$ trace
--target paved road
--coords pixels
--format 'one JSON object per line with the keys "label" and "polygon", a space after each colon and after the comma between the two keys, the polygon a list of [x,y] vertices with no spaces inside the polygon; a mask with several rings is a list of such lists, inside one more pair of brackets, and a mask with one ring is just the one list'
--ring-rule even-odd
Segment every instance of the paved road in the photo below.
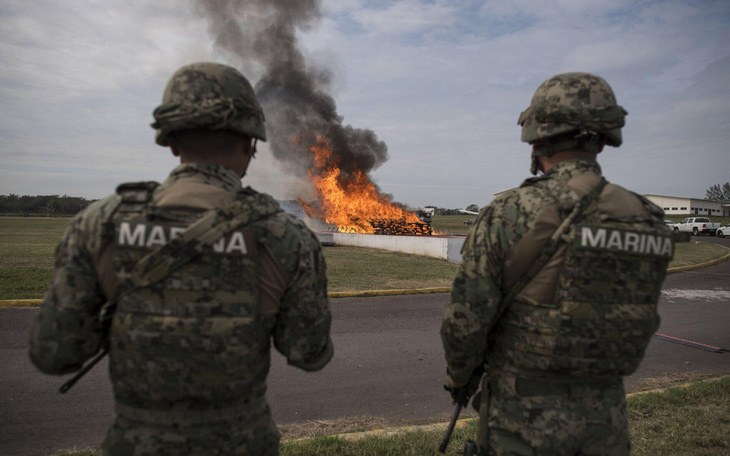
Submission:
{"label": "paved road", "polygon": [[[448,301],[448,294],[338,299],[333,301],[333,337],[337,352],[331,364],[320,373],[304,373],[288,366],[281,356],[273,354],[268,396],[277,422],[282,424],[313,420],[366,415],[412,421],[446,418],[453,408],[443,389],[445,367],[438,332],[441,314]],[[0,455],[49,455],[61,449],[95,447],[100,444],[112,419],[113,400],[105,361],[63,397],[56,392],[63,379],[43,375],[36,371],[27,358],[27,328],[37,312],[32,309],[0,309],[0,416]],[[730,349],[730,260],[715,266],[667,276],[660,304],[662,323],[660,333]],[[639,380],[676,372],[730,373],[730,353],[719,354],[653,339],[640,370],[626,381],[628,391],[633,390]],[[730,239],[702,238],[707,241],[730,245]]]}

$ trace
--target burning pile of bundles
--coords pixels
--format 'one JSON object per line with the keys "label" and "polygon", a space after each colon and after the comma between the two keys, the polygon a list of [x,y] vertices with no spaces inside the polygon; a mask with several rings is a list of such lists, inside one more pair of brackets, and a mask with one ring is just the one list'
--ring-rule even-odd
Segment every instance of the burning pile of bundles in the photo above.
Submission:
{"label": "burning pile of bundles", "polygon": [[357,234],[403,235],[408,235],[429,236],[433,234],[432,226],[428,223],[419,221],[415,222],[410,222],[403,219],[390,219],[382,218],[372,219],[365,221],[354,216],[350,221],[351,224],[344,226],[338,226],[330,225],[327,231]]}
{"label": "burning pile of bundles", "polygon": [[308,148],[312,156],[312,166],[308,171],[308,179],[316,193],[316,201],[307,203],[301,197],[297,199],[308,215],[313,218],[318,218],[335,227],[333,231],[349,233],[396,235],[432,235],[432,229],[429,223],[421,221],[415,213],[407,210],[401,206],[391,202],[389,197],[381,194],[366,172],[356,167],[352,161],[350,170],[344,173],[340,166],[342,159],[341,154],[336,154],[329,141],[324,136],[317,136],[315,144]]}
{"label": "burning pile of bundles", "polygon": [[374,219],[369,221],[374,230],[374,234],[395,235],[432,235],[432,228],[429,223],[421,222],[408,222],[404,220],[392,219]]}

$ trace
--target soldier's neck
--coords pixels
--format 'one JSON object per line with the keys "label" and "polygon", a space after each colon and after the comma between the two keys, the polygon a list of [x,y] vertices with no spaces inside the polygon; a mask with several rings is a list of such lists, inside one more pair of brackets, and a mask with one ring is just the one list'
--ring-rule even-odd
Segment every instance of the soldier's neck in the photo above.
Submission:
{"label": "soldier's neck", "polygon": [[550,156],[537,156],[540,169],[543,173],[547,173],[548,170],[558,163],[567,160],[579,158],[584,158],[596,160],[597,154],[578,149],[571,149],[558,152]]}

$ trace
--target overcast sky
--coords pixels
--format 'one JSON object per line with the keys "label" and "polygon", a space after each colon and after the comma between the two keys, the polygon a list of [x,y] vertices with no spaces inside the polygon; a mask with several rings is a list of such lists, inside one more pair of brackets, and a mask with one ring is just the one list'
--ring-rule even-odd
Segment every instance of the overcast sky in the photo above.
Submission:
{"label": "overcast sky", "polygon": [[[712,184],[730,182],[730,1],[526,0],[496,1],[324,0],[321,19],[299,39],[311,63],[330,67],[335,75],[332,92],[345,124],[373,130],[388,146],[389,160],[371,174],[374,181],[396,200],[413,206],[435,205],[452,208],[488,204],[495,193],[518,185],[529,176],[530,146],[520,142],[520,129],[515,123],[540,83],[559,72],[584,71],[602,75],[613,87],[619,103],[629,112],[621,148],[608,148],[598,156],[607,179],[637,192],[701,198]],[[118,183],[133,180],[163,180],[176,162],[168,150],[154,144],[151,114],[170,75],[181,65],[206,60],[233,64],[213,46],[205,20],[189,2],[180,0],[133,1],[129,0],[1,0],[0,5],[0,194],[54,194],[100,198],[112,192]],[[298,188],[268,154],[264,144],[243,182],[282,199],[294,196]],[[238,68],[255,83],[257,68]]]}

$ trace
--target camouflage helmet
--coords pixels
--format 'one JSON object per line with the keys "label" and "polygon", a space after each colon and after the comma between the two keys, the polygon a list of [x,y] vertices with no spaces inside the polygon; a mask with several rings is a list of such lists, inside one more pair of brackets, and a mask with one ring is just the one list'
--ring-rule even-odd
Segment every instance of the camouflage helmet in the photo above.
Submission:
{"label": "camouflage helmet", "polygon": [[162,99],[162,104],[153,111],[155,122],[150,125],[156,129],[156,141],[158,145],[169,146],[169,134],[179,130],[202,128],[216,130],[233,130],[266,142],[266,136],[263,112],[256,98],[252,87],[248,80],[236,69],[222,64],[204,62],[187,65],[176,71],[167,84]]}
{"label": "camouflage helmet", "polygon": [[572,131],[594,135],[598,133],[605,137],[607,145],[618,147],[622,142],[621,129],[624,125],[624,118],[627,113],[622,107],[616,104],[615,96],[611,88],[603,78],[589,73],[564,73],[552,77],[539,86],[534,95],[530,105],[519,117],[518,124],[522,126],[521,140],[531,144],[540,139],[548,138]]}

